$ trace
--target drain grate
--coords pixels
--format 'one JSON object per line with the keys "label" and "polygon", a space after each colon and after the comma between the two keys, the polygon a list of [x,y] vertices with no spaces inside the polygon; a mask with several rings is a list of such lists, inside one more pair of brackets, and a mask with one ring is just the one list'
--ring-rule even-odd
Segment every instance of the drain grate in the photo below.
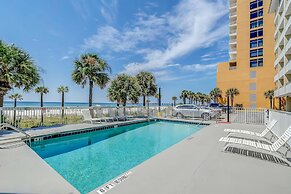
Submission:
{"label": "drain grate", "polygon": [[284,165],[287,166],[291,166],[288,163],[279,158],[272,155],[258,152],[244,149],[240,148],[232,147],[230,146],[226,148],[225,151],[233,153],[242,155],[259,159],[271,162],[278,164]]}

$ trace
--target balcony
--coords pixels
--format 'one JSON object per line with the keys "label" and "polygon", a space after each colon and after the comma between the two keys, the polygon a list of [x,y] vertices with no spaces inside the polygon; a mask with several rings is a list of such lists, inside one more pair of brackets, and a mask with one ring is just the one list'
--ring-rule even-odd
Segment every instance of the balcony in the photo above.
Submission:
{"label": "balcony", "polygon": [[237,3],[233,3],[232,4],[231,3],[229,7],[230,11],[231,11],[237,8]]}
{"label": "balcony", "polygon": [[291,3],[291,0],[288,0],[285,6],[285,11],[286,9],[285,15],[290,15],[291,13],[291,5],[290,7]]}
{"label": "balcony", "polygon": [[290,97],[291,93],[291,82],[287,83],[285,87],[286,87],[285,94],[285,95],[289,95]]}
{"label": "balcony", "polygon": [[275,97],[282,97],[285,93],[285,87],[281,87],[281,88],[275,90],[274,93]]}
{"label": "balcony", "polygon": [[285,69],[285,74],[291,74],[291,60],[286,64]]}
{"label": "balcony", "polygon": [[236,45],[237,43],[236,39],[232,39],[234,40],[230,40],[229,43],[231,45]]}

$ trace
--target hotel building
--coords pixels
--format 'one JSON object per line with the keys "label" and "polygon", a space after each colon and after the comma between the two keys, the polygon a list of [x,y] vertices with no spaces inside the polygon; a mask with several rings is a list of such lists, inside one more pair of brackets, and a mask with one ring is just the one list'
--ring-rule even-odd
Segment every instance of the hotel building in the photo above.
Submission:
{"label": "hotel building", "polygon": [[276,74],[274,78],[276,85],[275,96],[283,98],[286,102],[286,110],[291,112],[291,16],[291,0],[272,0],[270,6],[269,13],[275,13],[274,24],[275,22],[275,30],[274,37],[276,42],[274,47],[275,55],[275,59],[274,66],[276,70]]}
{"label": "hotel building", "polygon": [[275,73],[274,64],[275,57],[274,50],[274,14],[271,14],[267,11],[269,10],[270,0],[230,0],[229,15],[229,52],[230,62],[219,63],[217,71],[217,87],[223,91],[223,95],[221,101],[225,102],[225,93],[228,88],[237,88],[241,94],[235,97],[234,104],[240,104],[244,107],[263,108],[269,108],[269,100],[264,98],[264,91],[275,89],[274,78]]}

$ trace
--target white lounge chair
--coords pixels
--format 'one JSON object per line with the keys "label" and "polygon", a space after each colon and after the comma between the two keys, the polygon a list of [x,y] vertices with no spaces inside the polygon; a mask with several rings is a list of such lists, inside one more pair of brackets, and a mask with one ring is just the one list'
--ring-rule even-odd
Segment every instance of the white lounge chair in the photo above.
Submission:
{"label": "white lounge chair", "polygon": [[265,130],[264,130],[260,133],[256,133],[252,131],[236,129],[224,129],[225,132],[229,132],[227,136],[228,137],[229,137],[239,134],[246,135],[251,136],[249,137],[255,136],[259,138],[265,137],[270,131],[271,133],[271,129],[276,125],[277,121],[278,120],[272,120],[272,121],[268,123]]}
{"label": "white lounge chair", "polygon": [[278,153],[282,154],[282,156],[286,158],[288,150],[289,152],[290,150],[290,145],[286,146],[287,150],[284,156],[281,152],[279,152],[279,149],[287,144],[288,141],[291,137],[291,126],[289,126],[289,128],[285,131],[283,135],[276,140],[273,144],[269,144],[261,143],[255,140],[250,140],[238,138],[228,137],[222,137],[218,140],[221,142],[225,142],[227,143],[224,148],[223,150],[225,151],[230,145],[228,144],[230,143],[233,145],[231,146],[239,145],[256,148],[262,150],[264,150],[270,152],[278,152]]}
{"label": "white lounge chair", "polygon": [[82,110],[83,120],[85,122],[90,122],[92,124],[97,121],[101,122],[101,118],[92,118],[92,117],[89,110]]}

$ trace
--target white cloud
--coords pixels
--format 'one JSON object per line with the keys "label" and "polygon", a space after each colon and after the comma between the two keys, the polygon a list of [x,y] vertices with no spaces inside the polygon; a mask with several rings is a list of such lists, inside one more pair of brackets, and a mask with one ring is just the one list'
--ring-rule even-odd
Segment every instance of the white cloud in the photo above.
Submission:
{"label": "white cloud", "polygon": [[[99,28],[96,34],[89,38],[85,39],[83,47],[86,48],[94,48],[100,50],[108,50],[116,52],[132,51],[136,49],[136,48],[140,43],[156,41],[157,38],[163,38],[163,36],[166,31],[166,23],[165,25],[166,19],[163,17],[158,17],[154,15],[147,15],[140,11],[137,15],[136,21],[133,26],[126,27],[121,31],[109,25],[104,26]],[[146,49],[136,50],[137,54],[139,52],[147,51],[146,50],[150,53],[151,49]]]}
{"label": "white cloud", "polygon": [[[171,64],[175,64],[175,61],[199,48],[206,48],[220,41],[228,35],[228,28],[227,21],[222,20],[228,12],[227,0],[218,0],[214,1],[204,0],[181,0],[171,11],[161,15],[157,15],[147,14],[143,12],[139,12],[136,16],[137,17],[132,25],[127,26],[123,29],[119,30],[111,26],[100,27],[95,35],[85,40],[84,48],[95,48],[99,50],[109,50],[115,52],[132,52],[144,55],[140,62],[133,62],[124,66],[124,72],[133,74],[141,70],[162,71],[163,69],[171,67]],[[196,71],[200,71],[215,67],[210,65],[205,65],[198,64],[194,65],[186,65],[186,67]]]}
{"label": "white cloud", "polygon": [[116,0],[101,0],[100,12],[103,17],[104,17],[107,22],[112,23],[115,18],[117,13],[118,1]]}
{"label": "white cloud", "polygon": [[197,72],[206,72],[211,71],[212,73],[214,69],[215,70],[217,68],[217,64],[195,64],[191,65],[185,65],[182,67],[180,68],[185,71],[186,71],[190,72],[188,71]]}
{"label": "white cloud", "polygon": [[70,57],[66,55],[62,57],[61,60],[65,60],[70,58]]}
{"label": "white cloud", "polygon": [[[227,36],[227,25],[222,23],[219,27],[216,23],[221,20],[227,12],[227,2],[214,2],[194,0],[184,0],[176,7],[174,13],[170,14],[167,21],[169,24],[171,29],[176,35],[172,37],[168,40],[168,47],[165,49],[153,50],[145,56],[145,62],[139,65],[131,63],[125,66],[125,71],[130,73],[142,70],[148,70],[164,68],[175,60],[199,48],[205,48],[219,40]],[[202,69],[199,65],[195,67]]]}

